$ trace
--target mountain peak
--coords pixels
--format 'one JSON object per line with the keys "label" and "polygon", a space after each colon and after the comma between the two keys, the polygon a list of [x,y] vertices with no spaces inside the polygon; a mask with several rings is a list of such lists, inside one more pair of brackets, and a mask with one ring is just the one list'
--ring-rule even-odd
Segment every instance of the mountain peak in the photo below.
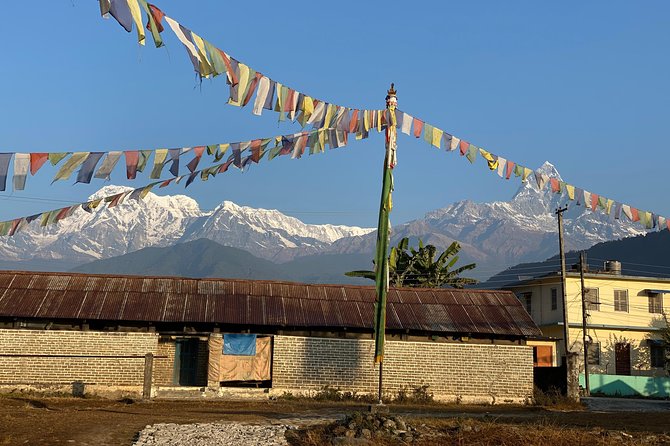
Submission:
{"label": "mountain peak", "polygon": [[110,196],[129,191],[134,189],[128,186],[110,185],[106,185],[101,188],[88,197],[88,200],[93,200]]}
{"label": "mountain peak", "polygon": [[560,174],[557,169],[553,164],[548,161],[545,161],[540,167],[536,169],[536,172],[547,175],[550,177],[556,178],[562,181]]}

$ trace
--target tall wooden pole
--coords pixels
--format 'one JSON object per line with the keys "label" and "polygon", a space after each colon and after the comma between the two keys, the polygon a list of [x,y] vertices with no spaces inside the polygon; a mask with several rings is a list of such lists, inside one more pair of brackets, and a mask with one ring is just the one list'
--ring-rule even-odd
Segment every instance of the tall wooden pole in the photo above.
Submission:
{"label": "tall wooden pole", "polygon": [[584,364],[585,384],[585,392],[586,396],[590,396],[589,370],[588,353],[587,317],[586,300],[586,296],[584,280],[585,261],[584,260],[584,253],[583,250],[580,254],[580,273],[581,289],[582,311],[582,323],[583,345]]}
{"label": "tall wooden pole", "polygon": [[556,209],[556,214],[558,218],[559,244],[559,250],[561,265],[562,298],[563,312],[563,324],[564,346],[566,361],[569,353],[569,338],[568,315],[567,294],[566,267],[563,236],[563,213],[568,209],[566,205],[565,207]]}
{"label": "tall wooden pole", "polygon": [[392,171],[396,163],[397,132],[395,111],[397,104],[396,92],[392,83],[386,97],[386,151],[383,169],[383,178],[377,234],[377,244],[375,260],[375,273],[377,299],[375,305],[375,363],[379,363],[378,402],[382,405],[384,344],[385,340],[386,318],[386,302],[389,283],[388,254],[390,221],[389,216],[392,206],[392,198],[393,182]]}

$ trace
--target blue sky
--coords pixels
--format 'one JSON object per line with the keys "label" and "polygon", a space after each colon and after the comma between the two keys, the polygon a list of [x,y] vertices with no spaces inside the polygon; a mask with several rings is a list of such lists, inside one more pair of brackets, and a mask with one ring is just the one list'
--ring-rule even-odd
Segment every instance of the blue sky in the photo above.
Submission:
{"label": "blue sky", "polygon": [[[320,99],[354,108],[382,108],[389,82],[396,82],[400,108],[476,145],[535,169],[546,160],[555,164],[567,182],[639,208],[670,216],[666,171],[670,161],[667,132],[670,115],[669,2],[575,1],[550,3],[533,1],[335,2],[243,2],[155,0],[166,13],[233,56],[274,79]],[[96,0],[5,4],[0,35],[3,48],[0,69],[0,152],[125,150],[191,146],[244,140],[299,131],[296,124],[278,123],[274,112],[256,118],[249,109],[227,106],[227,85],[222,77],[198,83],[184,49],[168,28],[163,34],[166,48],[138,47],[135,34],[128,34],[113,20],[101,19]],[[225,199],[253,207],[275,208],[308,222],[376,226],[384,148],[383,135],[372,133],[368,141],[352,141],[349,146],[298,160],[279,158],[255,166],[243,174],[233,170],[210,181],[162,189],[160,193],[187,193],[208,210]],[[509,199],[520,183],[498,179],[480,160],[473,166],[456,154],[434,150],[421,141],[400,134],[392,220],[394,224],[422,217],[425,212],[465,199],[484,201]],[[79,202],[106,183],[94,179],[91,185],[72,185],[73,180],[50,185],[54,171],[46,167],[28,181],[26,191],[0,193],[0,220],[60,207],[65,202]],[[112,184],[144,185],[150,181],[146,173],[131,183],[119,168],[112,175]]]}

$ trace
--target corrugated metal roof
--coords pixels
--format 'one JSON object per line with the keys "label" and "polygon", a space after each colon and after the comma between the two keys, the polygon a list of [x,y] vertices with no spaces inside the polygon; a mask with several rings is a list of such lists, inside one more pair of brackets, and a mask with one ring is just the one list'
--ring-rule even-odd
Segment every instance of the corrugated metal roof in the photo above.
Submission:
{"label": "corrugated metal roof", "polygon": [[[371,329],[373,325],[375,290],[373,286],[320,285],[280,282],[227,279],[194,279],[163,277],[147,277],[31,272],[0,271],[0,317],[45,319],[164,322],[204,323],[301,328],[338,328]],[[387,312],[387,328],[391,330],[440,333],[458,333],[516,337],[541,336],[540,331],[513,293],[507,291],[403,288],[389,290]]]}

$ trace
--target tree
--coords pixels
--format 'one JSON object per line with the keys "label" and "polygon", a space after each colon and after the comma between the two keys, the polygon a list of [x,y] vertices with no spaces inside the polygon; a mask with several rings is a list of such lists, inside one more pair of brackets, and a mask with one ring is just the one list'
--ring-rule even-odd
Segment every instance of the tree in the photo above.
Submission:
{"label": "tree", "polygon": [[[477,283],[476,279],[460,277],[464,271],[471,270],[477,266],[473,263],[452,269],[459,260],[458,254],[461,248],[459,243],[455,241],[435,259],[437,248],[432,245],[424,245],[420,239],[418,249],[409,248],[409,239],[406,237],[401,239],[397,246],[392,248],[389,257],[389,282],[392,287],[436,287],[447,286],[455,288],[462,288],[467,285]],[[360,277],[375,280],[375,271],[352,271],[344,274],[350,277]]]}
{"label": "tree", "polygon": [[665,325],[660,329],[659,333],[663,342],[665,346],[664,353],[665,367],[666,373],[670,374],[670,321],[668,318],[667,314],[663,314]]}

